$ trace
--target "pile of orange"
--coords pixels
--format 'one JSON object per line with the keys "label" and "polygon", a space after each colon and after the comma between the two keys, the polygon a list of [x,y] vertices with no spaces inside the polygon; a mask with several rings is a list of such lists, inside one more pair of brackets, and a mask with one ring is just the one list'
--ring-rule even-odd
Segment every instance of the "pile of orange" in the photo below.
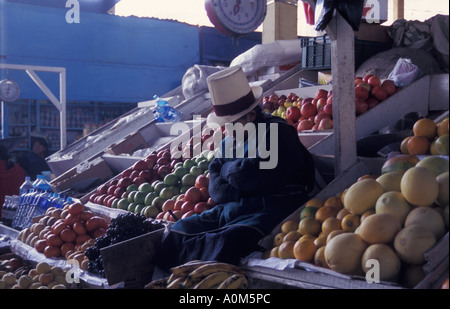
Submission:
{"label": "pile of orange", "polygon": [[403,154],[420,155],[448,155],[448,149],[449,119],[448,117],[440,121],[436,122],[428,118],[423,118],[416,121],[413,127],[413,136],[406,137],[402,142],[400,146],[400,150]]}

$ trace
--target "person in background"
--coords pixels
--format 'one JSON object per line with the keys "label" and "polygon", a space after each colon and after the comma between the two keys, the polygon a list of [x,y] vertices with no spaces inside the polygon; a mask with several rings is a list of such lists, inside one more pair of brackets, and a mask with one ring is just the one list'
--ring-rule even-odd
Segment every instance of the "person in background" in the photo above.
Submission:
{"label": "person in background", "polygon": [[8,150],[2,145],[0,145],[0,220],[1,218],[2,207],[6,196],[19,195],[19,191],[20,187],[25,180],[25,173],[21,166],[17,163],[12,162],[9,157]]}
{"label": "person in background", "polygon": [[19,164],[23,167],[25,171],[27,176],[29,176],[32,180],[36,179],[37,175],[41,174],[43,170],[44,171],[50,171],[50,168],[47,163],[45,159],[48,154],[48,145],[47,141],[43,138],[33,138],[32,141],[31,151],[29,152],[19,160]]}

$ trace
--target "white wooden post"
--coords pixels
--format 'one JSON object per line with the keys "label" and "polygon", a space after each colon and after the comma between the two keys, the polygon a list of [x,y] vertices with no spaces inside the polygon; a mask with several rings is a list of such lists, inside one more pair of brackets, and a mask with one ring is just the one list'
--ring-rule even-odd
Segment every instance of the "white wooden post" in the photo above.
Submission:
{"label": "white wooden post", "polygon": [[355,71],[354,48],[354,33],[352,28],[339,13],[336,13],[326,29],[331,41],[331,63],[333,79],[332,83],[333,103],[334,136],[335,162],[335,176],[337,176],[357,162],[356,139],[356,128],[354,78]]}

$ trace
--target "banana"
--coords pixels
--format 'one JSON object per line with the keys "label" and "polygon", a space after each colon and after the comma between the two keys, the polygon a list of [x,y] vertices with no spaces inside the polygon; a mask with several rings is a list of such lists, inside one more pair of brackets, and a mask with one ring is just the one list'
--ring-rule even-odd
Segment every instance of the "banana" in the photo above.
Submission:
{"label": "banana", "polygon": [[183,277],[178,277],[167,285],[167,289],[180,289],[182,286],[182,282],[187,278]]}
{"label": "banana", "polygon": [[216,263],[212,263],[201,266],[197,268],[190,273],[189,272],[188,279],[195,281],[199,279],[197,278],[204,278],[213,273],[218,272],[239,273],[243,273],[243,270],[236,266],[231,264],[218,262],[214,262]]}
{"label": "banana", "polygon": [[219,285],[230,277],[230,273],[228,272],[216,272],[209,275],[202,280],[193,287],[195,289],[210,289],[217,288]]}
{"label": "banana", "polygon": [[211,261],[203,261],[198,260],[194,261],[191,261],[187,263],[171,268],[171,273],[176,277],[185,277],[190,273],[196,269],[202,266],[214,263],[216,262]]}
{"label": "banana", "polygon": [[245,289],[248,287],[248,283],[246,277],[243,275],[239,274],[235,274],[229,277],[219,285],[217,289]]}
{"label": "banana", "polygon": [[167,286],[167,281],[164,279],[160,279],[162,280],[156,280],[149,283],[143,288],[147,289],[165,289]]}

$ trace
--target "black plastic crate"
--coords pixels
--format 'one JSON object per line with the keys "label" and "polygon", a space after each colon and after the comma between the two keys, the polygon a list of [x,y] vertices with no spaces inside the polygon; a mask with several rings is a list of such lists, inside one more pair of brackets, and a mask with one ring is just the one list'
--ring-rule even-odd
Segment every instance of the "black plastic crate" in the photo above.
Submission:
{"label": "black plastic crate", "polygon": [[[305,38],[301,38],[302,56],[302,68],[307,69],[322,70],[331,68],[331,39],[325,35],[325,36]],[[392,48],[391,44],[373,41],[360,40],[355,38],[355,70],[365,61],[378,53]]]}

